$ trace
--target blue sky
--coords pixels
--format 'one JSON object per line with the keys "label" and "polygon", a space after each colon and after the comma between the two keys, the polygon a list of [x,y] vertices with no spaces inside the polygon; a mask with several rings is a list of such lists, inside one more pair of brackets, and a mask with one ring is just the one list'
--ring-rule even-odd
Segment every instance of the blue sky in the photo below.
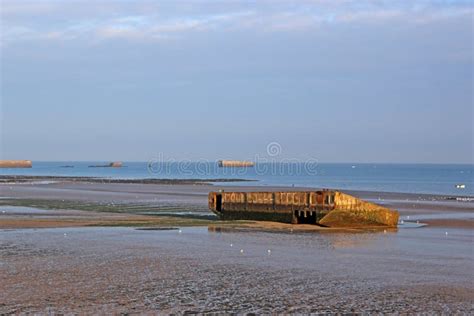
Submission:
{"label": "blue sky", "polygon": [[265,154],[267,143],[278,142],[282,149],[280,158],[313,159],[326,162],[396,162],[473,163],[473,6],[470,1],[108,1],[2,1],[0,39],[1,64],[0,159],[62,160],[123,160],[146,161],[161,154],[171,159],[216,159],[223,158],[249,159]]}

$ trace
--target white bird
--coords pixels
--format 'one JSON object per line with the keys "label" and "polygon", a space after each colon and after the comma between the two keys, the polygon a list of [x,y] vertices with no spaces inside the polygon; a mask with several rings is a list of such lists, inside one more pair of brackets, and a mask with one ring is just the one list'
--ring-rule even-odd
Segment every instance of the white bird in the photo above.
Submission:
{"label": "white bird", "polygon": [[270,256],[271,253],[271,250],[269,249],[268,248],[267,252]]}
{"label": "white bird", "polygon": [[233,244],[231,242],[230,247],[233,247]]}
{"label": "white bird", "polygon": [[240,253],[242,253],[243,255],[244,251],[243,249],[242,249],[240,249]]}

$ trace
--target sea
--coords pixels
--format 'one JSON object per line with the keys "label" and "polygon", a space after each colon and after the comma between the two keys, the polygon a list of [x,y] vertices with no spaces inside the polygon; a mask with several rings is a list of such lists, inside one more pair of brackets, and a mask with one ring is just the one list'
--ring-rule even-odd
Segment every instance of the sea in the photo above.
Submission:
{"label": "sea", "polygon": [[474,164],[391,164],[369,163],[300,163],[282,162],[260,163],[248,168],[223,168],[218,166],[217,162],[193,162],[189,161],[173,162],[161,162],[157,161],[143,162],[123,162],[123,168],[95,167],[108,164],[95,161],[83,162],[60,161],[62,162],[33,162],[33,167],[26,169],[0,169],[0,175],[53,176],[98,177],[116,179],[143,179],[147,178],[168,179],[237,179],[254,180],[250,182],[225,182],[228,185],[289,186],[389,192],[439,194],[454,196],[474,196],[473,180],[474,176]]}

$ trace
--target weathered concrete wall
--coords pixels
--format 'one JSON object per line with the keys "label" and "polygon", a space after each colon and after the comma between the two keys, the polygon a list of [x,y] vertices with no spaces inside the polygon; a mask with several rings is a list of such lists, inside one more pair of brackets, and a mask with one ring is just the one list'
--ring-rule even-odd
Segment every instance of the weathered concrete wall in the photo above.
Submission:
{"label": "weathered concrete wall", "polygon": [[221,217],[221,219],[226,220],[245,220],[266,221],[270,221],[288,223],[293,223],[293,215],[289,212],[252,211],[251,212],[247,211],[231,211],[229,212],[224,212]]}
{"label": "weathered concrete wall", "polygon": [[222,201],[223,209],[232,210],[283,210],[288,211],[288,210],[321,209],[327,209],[329,210],[334,208],[334,191],[320,191],[306,192],[225,192],[219,193],[222,197]]}
{"label": "weathered concrete wall", "polygon": [[320,222],[320,224],[330,226],[354,226],[355,224],[364,225],[378,225],[397,226],[399,217],[398,212],[354,197],[340,192],[335,192],[335,210],[328,213]]}
{"label": "weathered concrete wall", "polygon": [[209,208],[224,219],[266,220],[283,222],[320,224],[325,226],[334,227],[379,226],[396,226],[398,222],[398,212],[354,197],[340,192],[328,190],[301,192],[227,192],[217,193],[212,191],[209,195]]}
{"label": "weathered concrete wall", "polygon": [[31,168],[32,166],[32,162],[29,160],[0,160],[0,168]]}

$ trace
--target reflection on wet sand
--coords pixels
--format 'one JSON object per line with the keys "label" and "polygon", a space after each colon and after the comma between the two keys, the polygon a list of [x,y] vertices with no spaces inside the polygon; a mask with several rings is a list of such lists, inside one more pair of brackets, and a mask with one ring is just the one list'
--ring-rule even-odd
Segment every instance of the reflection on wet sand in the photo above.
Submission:
{"label": "reflection on wet sand", "polygon": [[471,311],[472,278],[465,273],[472,270],[471,234],[459,230],[446,237],[436,229],[401,229],[397,232],[359,233],[294,233],[238,232],[218,233],[208,232],[206,228],[183,228],[179,230],[138,230],[131,228],[59,228],[55,229],[0,231],[1,275],[0,289],[6,302],[0,308],[1,313],[30,312],[57,312],[106,313],[159,311],[164,313],[185,312],[253,312],[258,313],[307,312],[418,312],[429,311],[450,313]]}
{"label": "reflection on wet sand", "polygon": [[[0,313],[69,313],[94,314],[159,312],[164,313],[197,313],[212,312],[245,313],[323,313],[327,312],[418,313],[472,314],[473,270],[474,254],[472,250],[472,203],[463,201],[430,200],[411,195],[363,193],[400,211],[402,223],[394,230],[325,229],[311,225],[292,226],[285,224],[242,222],[220,222],[207,211],[207,193],[210,187],[202,186],[112,185],[70,183],[62,185],[17,185],[6,191],[10,195],[0,200]],[[118,226],[114,227],[87,227],[83,226]]]}
{"label": "reflection on wet sand", "polygon": [[293,234],[299,236],[303,242],[305,234],[322,234],[327,235],[327,239],[333,248],[353,248],[367,245],[377,240],[382,235],[393,234],[397,233],[398,228],[361,229],[349,229],[345,228],[341,229],[328,228],[311,225],[291,225],[278,223],[262,222],[252,222],[238,225],[208,225],[208,231],[212,233],[246,233],[255,232],[279,234]]}

